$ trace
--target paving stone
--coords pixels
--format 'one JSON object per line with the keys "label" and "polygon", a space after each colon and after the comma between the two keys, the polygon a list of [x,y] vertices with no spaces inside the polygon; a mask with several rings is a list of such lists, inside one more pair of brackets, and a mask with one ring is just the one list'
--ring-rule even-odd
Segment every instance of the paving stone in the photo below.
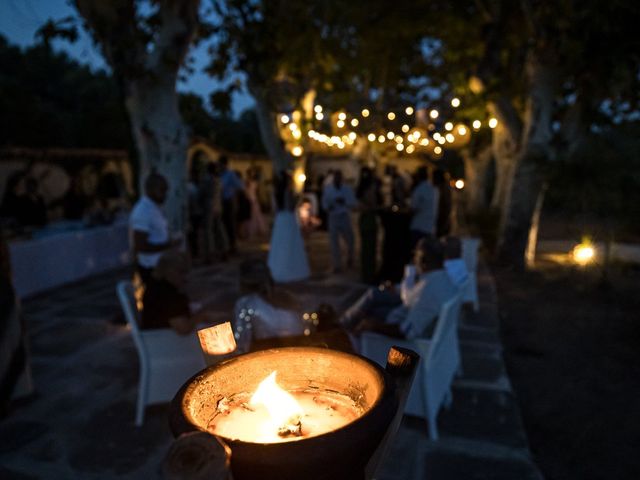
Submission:
{"label": "paving stone", "polygon": [[425,478],[432,480],[542,480],[535,466],[530,461],[476,457],[457,453],[446,453],[439,451],[427,452],[424,461],[424,468]]}
{"label": "paving stone", "polygon": [[4,423],[0,423],[0,455],[4,455],[8,453],[17,451],[29,444],[41,438],[49,429],[46,423],[42,421],[4,421]]}
{"label": "paving stone", "polygon": [[469,439],[481,440],[491,443],[513,447],[528,448],[527,440],[524,431],[517,402],[512,393],[486,390],[469,390],[453,387],[453,402],[450,409],[441,409],[438,418],[438,425],[442,436],[462,437]]}

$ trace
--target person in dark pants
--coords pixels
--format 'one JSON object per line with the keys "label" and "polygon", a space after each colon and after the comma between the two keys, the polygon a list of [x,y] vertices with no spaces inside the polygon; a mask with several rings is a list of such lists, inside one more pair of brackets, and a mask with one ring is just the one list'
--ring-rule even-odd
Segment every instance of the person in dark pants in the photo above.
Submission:
{"label": "person in dark pants", "polygon": [[380,181],[375,175],[372,169],[368,167],[362,167],[356,192],[356,196],[359,202],[360,213],[359,218],[359,229],[361,241],[360,256],[361,270],[361,280],[365,283],[374,283],[376,272],[377,244],[377,234],[378,230],[377,219],[377,214],[382,202],[382,198],[380,188]]}
{"label": "person in dark pants", "polygon": [[242,181],[237,174],[228,168],[228,158],[222,154],[219,159],[221,171],[223,221],[225,226],[230,247],[230,253],[234,254],[237,250],[236,243],[237,215],[238,203],[238,193],[243,187]]}

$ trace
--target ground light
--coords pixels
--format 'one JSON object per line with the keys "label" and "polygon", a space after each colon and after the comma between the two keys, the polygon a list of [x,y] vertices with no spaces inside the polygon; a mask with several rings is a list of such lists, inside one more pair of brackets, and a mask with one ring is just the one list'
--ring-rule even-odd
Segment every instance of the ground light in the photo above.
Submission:
{"label": "ground light", "polygon": [[584,266],[594,261],[596,256],[595,249],[589,240],[584,240],[579,244],[572,249],[571,254],[573,261],[579,265]]}

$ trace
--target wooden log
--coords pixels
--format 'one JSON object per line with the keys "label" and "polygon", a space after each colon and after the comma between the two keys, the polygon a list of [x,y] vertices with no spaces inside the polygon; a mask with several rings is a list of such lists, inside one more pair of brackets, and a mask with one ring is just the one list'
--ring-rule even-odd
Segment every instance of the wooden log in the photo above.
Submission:
{"label": "wooden log", "polygon": [[385,370],[391,375],[394,380],[395,386],[395,395],[398,407],[396,413],[389,426],[381,442],[369,461],[365,469],[365,479],[373,479],[378,468],[386,456],[398,430],[403,416],[404,408],[410,392],[420,359],[420,356],[414,351],[401,347],[393,346],[389,351]]}
{"label": "wooden log", "polygon": [[162,480],[231,480],[230,463],[231,449],[217,437],[203,432],[192,432],[183,434],[174,441],[165,458],[162,465]]}

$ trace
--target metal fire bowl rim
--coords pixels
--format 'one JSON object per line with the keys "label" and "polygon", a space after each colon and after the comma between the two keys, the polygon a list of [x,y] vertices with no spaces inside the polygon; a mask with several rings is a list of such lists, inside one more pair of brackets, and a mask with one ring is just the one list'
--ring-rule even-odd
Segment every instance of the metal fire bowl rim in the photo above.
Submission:
{"label": "metal fire bowl rim", "polygon": [[[201,431],[220,438],[231,445],[242,446],[258,446],[266,448],[272,448],[293,447],[315,441],[322,441],[358,426],[369,417],[373,416],[376,411],[394,388],[394,384],[388,372],[375,362],[359,354],[318,347],[294,346],[292,347],[282,347],[260,350],[239,355],[225,360],[217,364],[206,367],[189,378],[178,391],[171,403],[171,425],[174,435],[191,431]],[[184,413],[183,406],[186,394],[196,379],[233,362],[244,361],[249,357],[253,358],[285,351],[295,351],[297,350],[312,353],[338,355],[348,357],[353,357],[372,368],[379,376],[382,386],[381,392],[368,409],[360,416],[351,422],[339,428],[309,438],[287,442],[264,443],[258,442],[249,442],[216,435],[190,421]]]}

